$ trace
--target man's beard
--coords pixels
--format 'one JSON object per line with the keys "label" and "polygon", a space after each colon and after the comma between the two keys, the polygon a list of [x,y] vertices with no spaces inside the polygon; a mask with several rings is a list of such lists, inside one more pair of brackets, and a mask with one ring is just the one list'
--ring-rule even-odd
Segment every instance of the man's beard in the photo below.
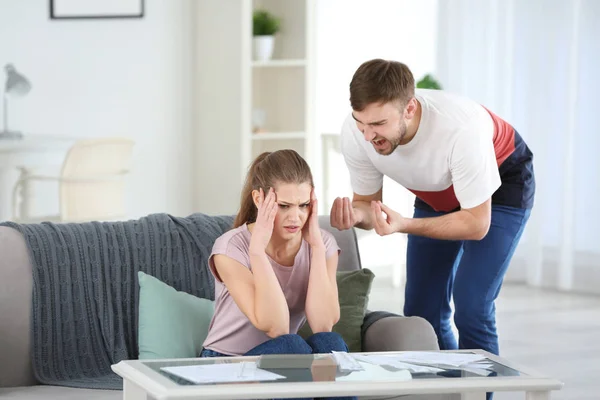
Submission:
{"label": "man's beard", "polygon": [[388,155],[392,154],[398,146],[399,146],[406,135],[407,131],[407,126],[406,122],[402,122],[402,123],[398,131],[398,133],[394,138],[388,139],[387,139],[390,144],[390,145],[389,149],[384,152],[379,152],[379,154],[387,156]]}

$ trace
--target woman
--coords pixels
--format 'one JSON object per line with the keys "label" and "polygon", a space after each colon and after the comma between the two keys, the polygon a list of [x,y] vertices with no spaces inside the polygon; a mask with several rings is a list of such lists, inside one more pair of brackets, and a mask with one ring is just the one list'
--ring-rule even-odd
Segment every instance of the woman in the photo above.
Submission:
{"label": "woman", "polygon": [[[201,353],[201,357],[218,357],[240,355],[328,353],[334,351],[349,351],[341,336],[330,331],[340,316],[336,277],[339,249],[333,235],[319,228],[317,203],[311,171],[305,160],[292,150],[281,150],[272,153],[266,152],[258,156],[250,167],[242,193],[240,210],[234,222],[234,228],[216,239],[209,261],[209,267],[215,278],[215,312]],[[314,334],[305,341],[296,333],[306,320]]]}

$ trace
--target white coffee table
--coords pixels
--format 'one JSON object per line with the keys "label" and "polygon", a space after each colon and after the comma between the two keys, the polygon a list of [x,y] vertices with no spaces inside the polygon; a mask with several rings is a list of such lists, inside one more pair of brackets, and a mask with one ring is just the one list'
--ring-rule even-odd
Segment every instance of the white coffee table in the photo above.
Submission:
{"label": "white coffee table", "polygon": [[[200,399],[258,399],[315,397],[357,396],[421,395],[434,394],[458,394],[452,398],[464,400],[484,400],[486,392],[515,391],[526,392],[526,400],[550,400],[550,391],[562,389],[563,383],[555,379],[548,378],[484,351],[465,351],[484,355],[495,363],[493,369],[495,376],[483,377],[464,371],[449,370],[442,376],[438,374],[414,374],[411,380],[379,380],[375,382],[359,378],[352,380],[352,372],[342,381],[337,381],[329,374],[325,381],[316,381],[305,375],[294,376],[286,380],[265,382],[209,384],[193,384],[162,371],[161,367],[218,363],[233,363],[247,361],[257,361],[259,357],[206,358],[167,360],[136,360],[122,361],[112,366],[113,371],[123,378],[123,400],[144,400],[153,398],[159,400]],[[400,354],[389,353],[360,353],[363,354]],[[406,371],[398,371],[398,374],[406,375]],[[281,373],[282,369],[273,372]]]}

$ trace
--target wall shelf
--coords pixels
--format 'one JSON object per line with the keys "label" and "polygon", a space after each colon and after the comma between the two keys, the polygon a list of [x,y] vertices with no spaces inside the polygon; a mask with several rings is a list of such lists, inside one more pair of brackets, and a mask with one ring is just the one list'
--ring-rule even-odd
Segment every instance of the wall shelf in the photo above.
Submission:
{"label": "wall shelf", "polygon": [[[249,165],[259,153],[283,149],[295,149],[311,166],[316,165],[319,148],[319,138],[314,128],[315,100],[315,28],[316,0],[202,0],[195,2],[196,50],[196,77],[194,95],[198,112],[194,122],[196,157],[196,177],[200,183],[195,193],[195,207],[209,214],[234,214],[239,206],[239,196]],[[252,28],[253,11],[263,9],[282,19],[281,29],[275,36],[273,57],[267,61],[254,60]],[[266,133],[253,133],[256,125]],[[206,189],[216,193],[208,199]],[[218,190],[224,181],[229,183],[225,188]]]}
{"label": "wall shelf", "polygon": [[275,140],[301,139],[305,139],[307,133],[303,132],[265,132],[263,133],[253,133],[252,139],[256,141]]}
{"label": "wall shelf", "polygon": [[282,59],[278,60],[260,61],[253,61],[251,65],[255,68],[260,68],[281,67],[303,67],[307,64],[306,60],[302,59],[290,59],[288,60]]}

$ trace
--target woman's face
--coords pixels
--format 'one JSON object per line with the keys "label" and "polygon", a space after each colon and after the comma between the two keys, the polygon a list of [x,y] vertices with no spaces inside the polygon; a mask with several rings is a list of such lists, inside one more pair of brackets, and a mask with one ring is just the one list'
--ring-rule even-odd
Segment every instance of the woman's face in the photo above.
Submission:
{"label": "woman's face", "polygon": [[311,207],[310,202],[312,188],[309,183],[293,184],[279,184],[275,185],[276,201],[278,205],[278,210],[275,218],[273,234],[288,240],[292,239],[297,235],[301,235],[304,226],[310,214]]}

